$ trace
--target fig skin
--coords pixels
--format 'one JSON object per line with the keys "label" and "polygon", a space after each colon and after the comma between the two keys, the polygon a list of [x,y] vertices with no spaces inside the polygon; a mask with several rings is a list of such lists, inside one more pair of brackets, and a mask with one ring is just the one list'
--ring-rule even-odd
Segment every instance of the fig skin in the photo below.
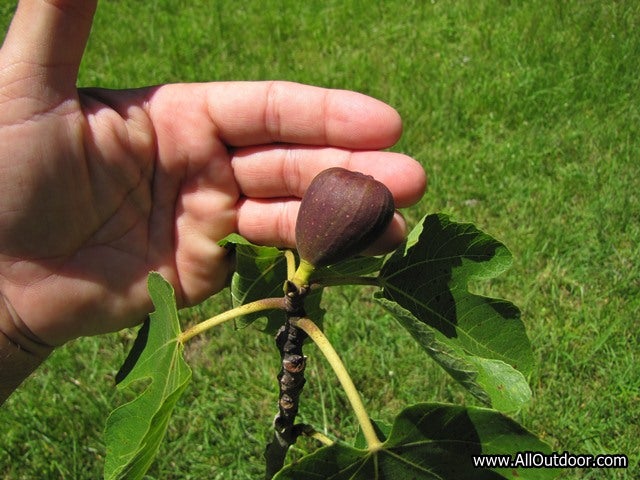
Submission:
{"label": "fig skin", "polygon": [[296,225],[296,242],[298,252],[302,260],[316,267],[320,267],[330,265],[360,253],[372,244],[385,230],[393,218],[395,207],[392,194],[383,183],[377,181],[371,176],[337,167],[333,167],[323,171],[313,179],[302,199]]}

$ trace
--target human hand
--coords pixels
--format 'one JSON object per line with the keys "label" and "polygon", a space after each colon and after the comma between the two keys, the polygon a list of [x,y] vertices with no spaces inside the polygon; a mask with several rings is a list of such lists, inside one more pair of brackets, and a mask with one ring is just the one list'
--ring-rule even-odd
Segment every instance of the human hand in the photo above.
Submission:
{"label": "human hand", "polygon": [[[25,0],[20,3],[0,55],[0,223],[0,290],[16,330],[51,346],[59,345],[75,337],[110,332],[141,322],[152,307],[145,286],[149,270],[159,271],[173,284],[179,305],[184,306],[199,302],[224,287],[233,266],[231,257],[216,242],[230,233],[238,232],[254,243],[294,247],[294,227],[299,199],[314,176],[325,168],[337,165],[371,174],[389,187],[399,208],[417,202],[425,188],[425,174],[418,163],[402,154],[374,151],[393,145],[402,131],[398,113],[381,102],[359,94],[281,82],[247,83],[176,84],[132,90],[75,89],[77,73],[97,2],[85,0],[42,2]],[[403,239],[405,226],[398,214],[377,246],[378,252],[391,250]]]}

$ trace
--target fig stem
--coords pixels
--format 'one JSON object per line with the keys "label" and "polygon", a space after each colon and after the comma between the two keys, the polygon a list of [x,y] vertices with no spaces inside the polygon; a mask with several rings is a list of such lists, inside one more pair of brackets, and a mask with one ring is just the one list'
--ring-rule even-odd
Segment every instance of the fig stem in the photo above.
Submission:
{"label": "fig stem", "polygon": [[328,339],[316,324],[310,319],[306,317],[301,317],[292,321],[293,324],[305,332],[314,342],[330,364],[343,388],[352,407],[359,423],[367,444],[368,450],[372,452],[378,451],[381,447],[382,443],[378,437],[360,396],[351,377],[339,356]]}
{"label": "fig stem", "polygon": [[271,309],[278,309],[285,310],[284,297],[275,297],[273,298],[265,298],[236,307],[221,313],[199,323],[189,328],[180,334],[178,340],[183,344],[195,336],[223,323],[243,315]]}
{"label": "fig stem", "polygon": [[293,276],[290,281],[298,287],[302,287],[309,284],[309,280],[311,276],[315,270],[315,266],[302,258]]}

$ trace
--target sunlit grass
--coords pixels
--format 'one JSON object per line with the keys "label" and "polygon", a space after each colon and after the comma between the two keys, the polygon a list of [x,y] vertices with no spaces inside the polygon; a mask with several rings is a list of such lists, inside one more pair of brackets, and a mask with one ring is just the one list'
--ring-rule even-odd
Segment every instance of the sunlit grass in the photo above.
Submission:
{"label": "sunlit grass", "polygon": [[[633,2],[498,1],[456,2],[344,2],[125,0],[101,2],[79,83],[117,88],[178,81],[283,79],[362,91],[391,103],[403,116],[406,132],[395,149],[416,156],[430,173],[430,190],[419,205],[405,212],[410,224],[427,212],[444,211],[461,221],[474,223],[506,244],[515,254],[514,268],[497,280],[472,286],[478,291],[512,300],[520,306],[539,363],[531,382],[535,397],[518,419],[561,451],[579,454],[627,453],[633,467],[627,471],[567,470],[562,479],[637,478],[640,401],[640,244],[640,122],[638,61],[640,57],[640,7]],[[278,354],[267,336],[226,326],[190,344],[187,351],[195,379],[180,403],[160,455],[149,474],[158,479],[252,479],[261,475],[264,443],[275,409]],[[61,349],[0,410],[3,438],[0,444],[0,476],[7,479],[38,478],[99,478],[104,454],[101,433],[107,413],[116,400],[112,381],[134,333],[124,332],[103,337],[78,340]],[[330,291],[326,329],[343,356],[374,417],[388,419],[406,404],[423,400],[475,403],[439,370],[369,298],[366,288]],[[350,438],[357,427],[335,380],[313,347],[309,347],[309,380],[300,416],[335,437]],[[226,295],[184,314],[185,322],[197,321],[226,307]],[[11,10],[0,5],[0,24],[7,25]],[[312,446],[303,441],[294,455]]]}

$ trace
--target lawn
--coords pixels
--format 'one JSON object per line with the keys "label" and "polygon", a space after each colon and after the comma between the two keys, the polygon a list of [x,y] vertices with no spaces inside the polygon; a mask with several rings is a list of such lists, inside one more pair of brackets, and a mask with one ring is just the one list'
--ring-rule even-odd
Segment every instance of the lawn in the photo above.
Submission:
{"label": "lawn", "polygon": [[[78,84],[120,88],[179,81],[283,79],[364,92],[392,104],[404,118],[404,135],[394,150],[415,156],[429,173],[429,190],[420,203],[404,212],[411,225],[425,213],[446,212],[458,221],[472,222],[507,245],[514,252],[514,268],[496,280],[473,285],[474,291],[508,299],[519,305],[538,363],[531,381],[533,401],[515,417],[560,452],[579,454],[622,453],[629,455],[629,470],[564,470],[560,479],[640,478],[640,348],[640,100],[640,3],[628,1],[496,0],[460,1],[308,1],[103,0],[100,4]],[[278,357],[272,339],[249,328],[239,331],[226,325],[189,344],[186,355],[195,372],[193,382],[180,402],[150,479],[260,479],[265,439],[276,408]],[[113,379],[136,333],[125,331],[110,335],[77,340],[57,350],[47,363],[1,408],[0,477],[6,479],[99,479],[105,453],[102,432],[107,414],[117,403]],[[420,400],[476,404],[475,400],[441,371],[371,300],[366,287],[329,291],[325,299],[332,308],[325,321],[327,334],[336,344],[375,418],[390,418],[403,406]],[[310,348],[309,380],[301,413],[302,419],[345,439],[357,429],[340,389],[318,352]],[[228,306],[228,292],[223,292],[204,304],[182,312],[184,323],[198,321]],[[6,0],[0,7],[0,30],[5,31],[14,6]],[[302,441],[293,455],[310,447]]]}

